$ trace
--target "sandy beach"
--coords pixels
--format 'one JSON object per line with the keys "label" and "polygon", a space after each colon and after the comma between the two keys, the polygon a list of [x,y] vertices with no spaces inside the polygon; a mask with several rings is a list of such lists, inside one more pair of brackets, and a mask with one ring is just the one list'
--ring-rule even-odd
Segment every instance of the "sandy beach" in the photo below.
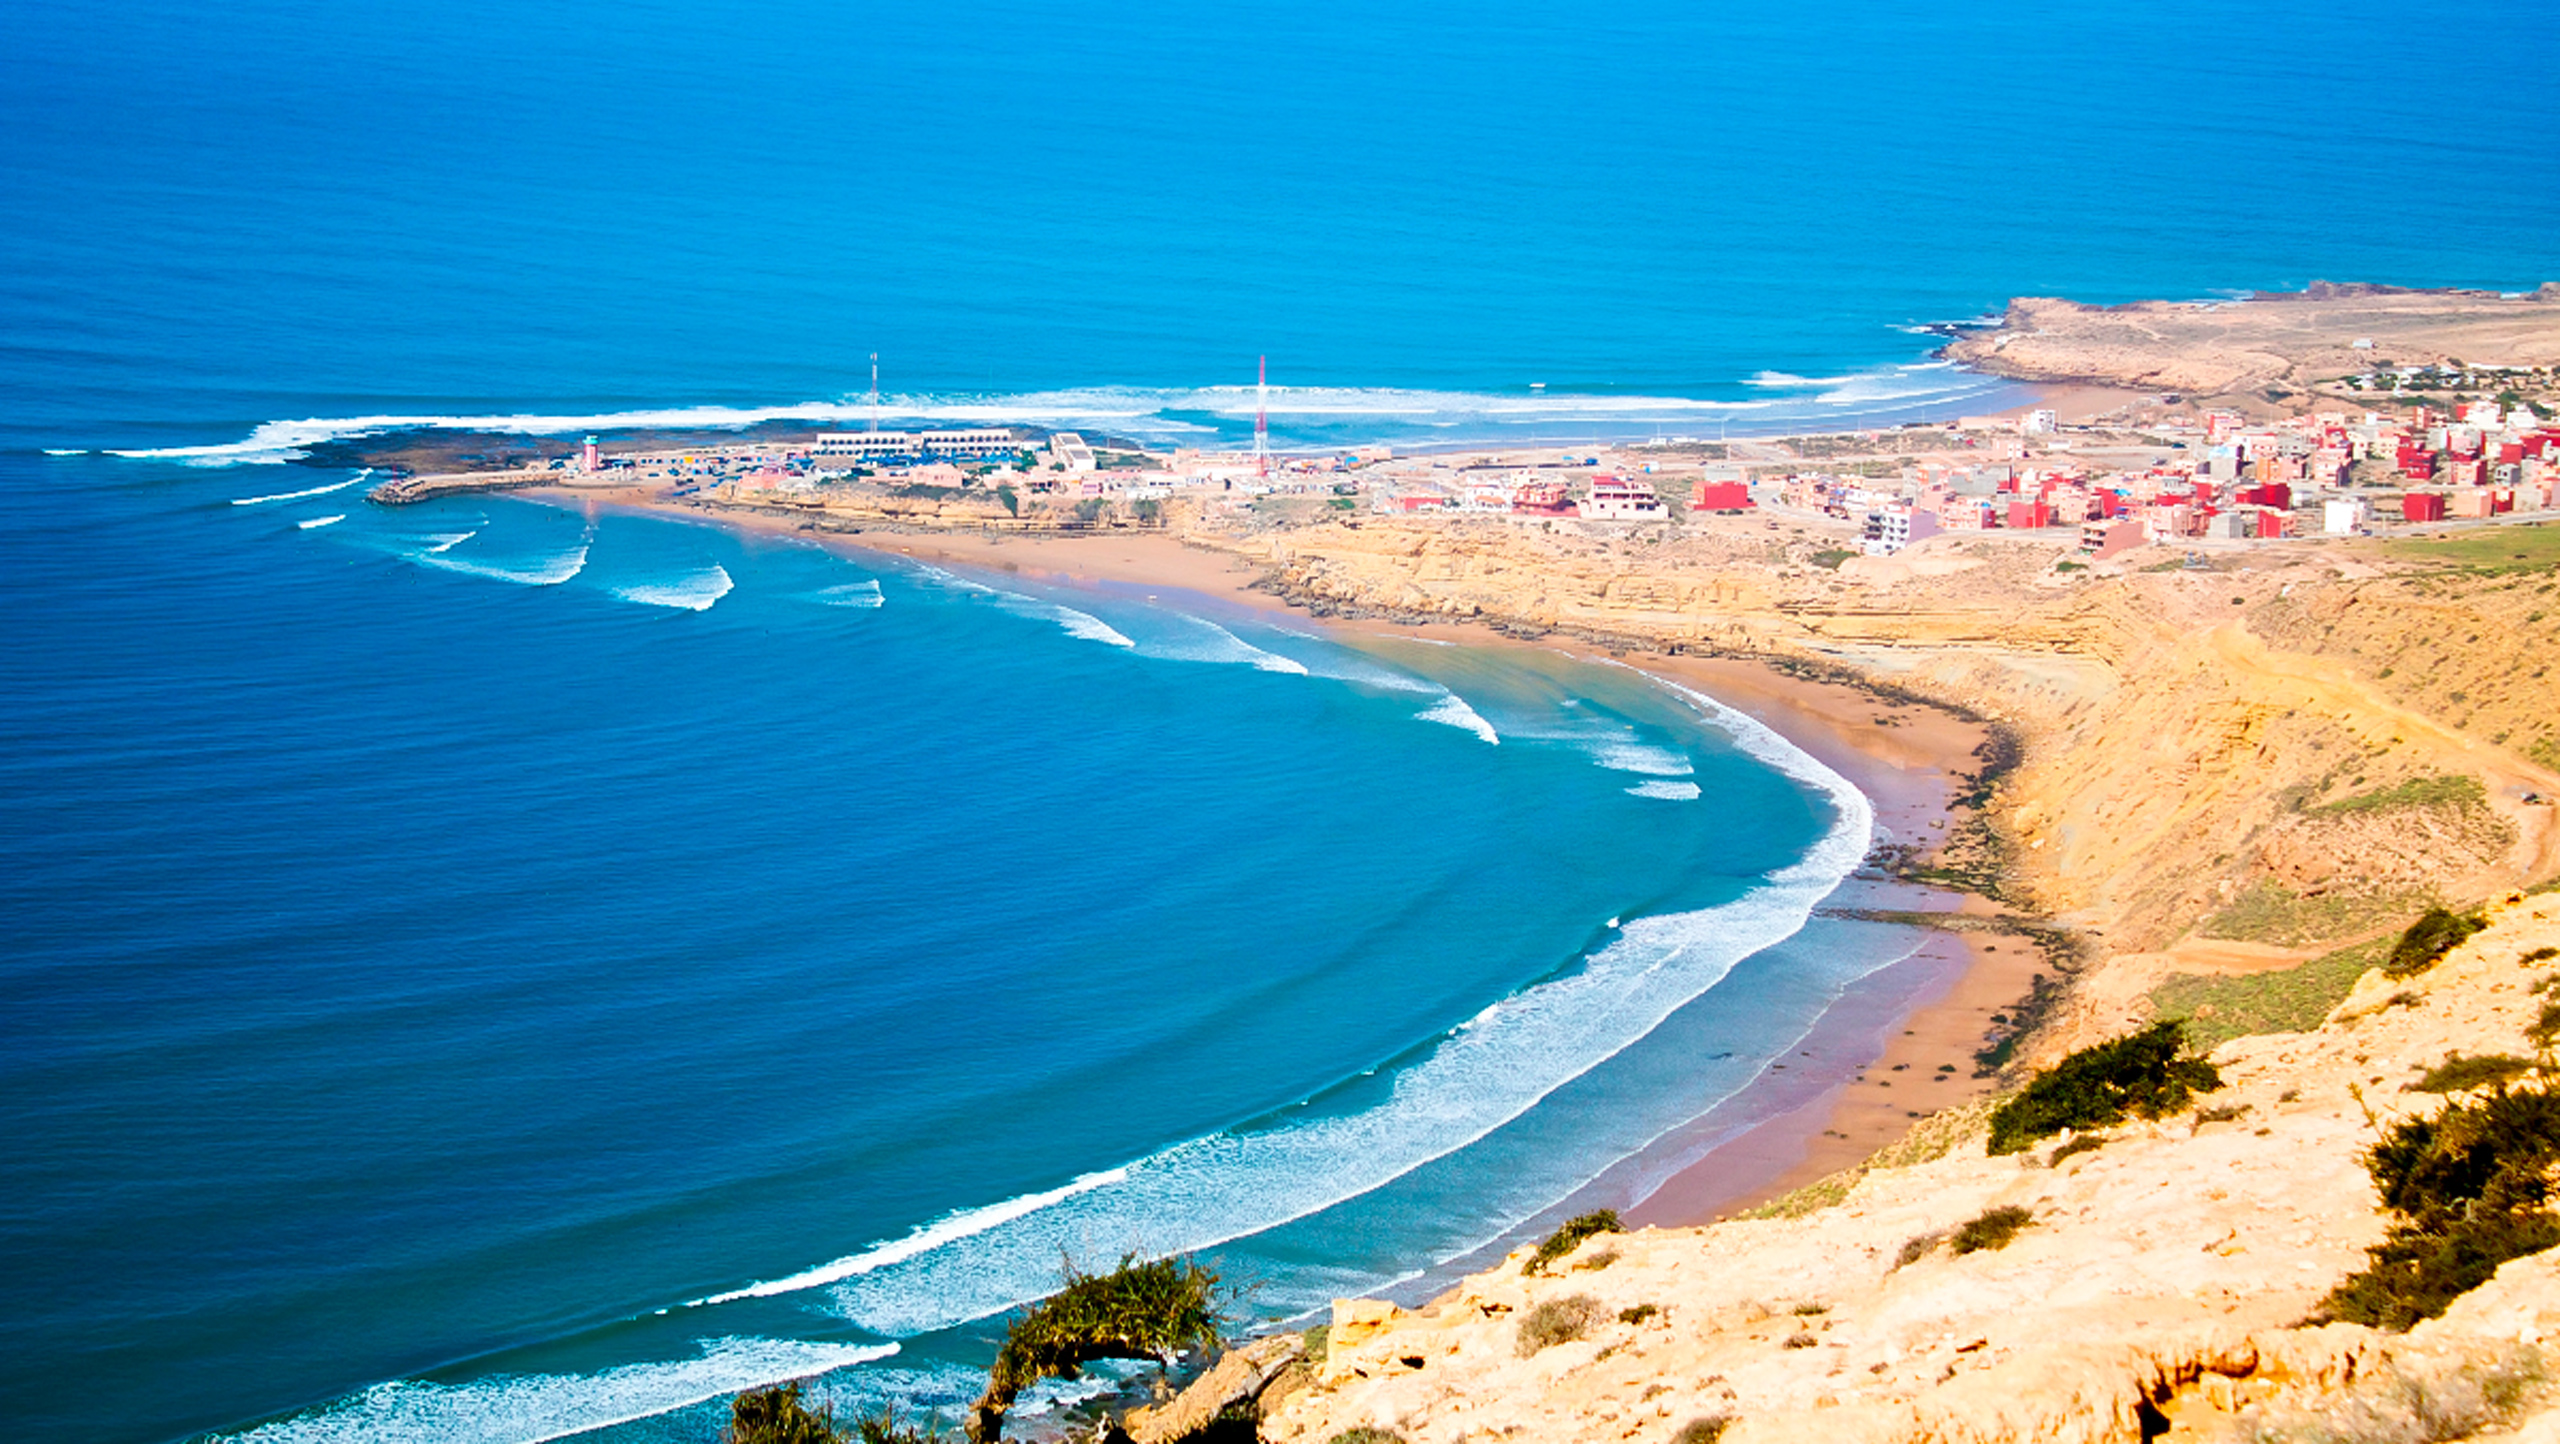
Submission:
{"label": "sandy beach", "polygon": [[[1773,1198],[1863,1159],[1902,1136],[1917,1115],[1970,1101],[1994,1085],[1974,1076],[1973,1059],[1996,1015],[2018,1000],[2045,963],[2031,945],[2016,939],[1938,930],[1910,957],[1862,980],[1825,1014],[1792,1059],[1765,1072],[1740,1094],[1623,1167],[1650,1178],[1631,1219],[1667,1225],[1702,1222]],[[1256,585],[1262,570],[1244,558],[1159,532],[1123,531],[1068,537],[867,529],[859,533],[804,530],[801,517],[685,506],[644,488],[549,488],[521,495],[574,508],[610,507],[820,541],[824,545],[1004,573],[1069,586],[1187,592],[1212,604],[1288,613],[1331,629],[1600,655],[1585,643],[1520,640],[1477,622],[1438,621],[1414,624],[1312,617]],[[1959,777],[1974,770],[1985,728],[1934,706],[1888,701],[1859,686],[1792,675],[1755,659],[1630,651],[1612,656],[1748,714],[1853,782],[1874,804],[1879,841],[1935,843],[1951,824],[1950,802]],[[1860,877],[1846,885],[1830,905],[1903,912],[1985,911],[1980,899],[1909,884]]]}

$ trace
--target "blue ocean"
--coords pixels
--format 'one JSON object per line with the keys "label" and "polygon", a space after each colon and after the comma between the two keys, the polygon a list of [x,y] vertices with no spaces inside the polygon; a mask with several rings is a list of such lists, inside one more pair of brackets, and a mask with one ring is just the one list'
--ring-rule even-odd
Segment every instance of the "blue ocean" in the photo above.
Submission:
{"label": "blue ocean", "polygon": [[1912,937],[1813,914],[1875,836],[1865,798],[1751,719],[1597,657],[1444,645],[1135,587],[1071,589],[652,518],[493,497],[376,508],[360,472],[296,463],[314,443],[420,425],[570,432],[866,416],[873,357],[891,420],[1022,422],[1177,445],[1246,437],[1263,356],[1280,447],[1738,435],[1952,416],[2020,395],[1930,360],[1930,330],[2033,293],[2112,301],[2358,280],[2521,289],[2560,276],[2560,45],[2539,8],[2495,2],[2439,24],[2399,7],[1530,7],[524,6],[17,1],[0,21],[0,1142],[0,1411],[15,1434],[89,1440],[709,1440],[729,1391],[812,1374],[846,1404],[952,1410],[975,1391],[1003,1310],[1124,1252],[1200,1251],[1277,1321],[1350,1293],[1416,1294],[1522,1237],[1738,1089]]}

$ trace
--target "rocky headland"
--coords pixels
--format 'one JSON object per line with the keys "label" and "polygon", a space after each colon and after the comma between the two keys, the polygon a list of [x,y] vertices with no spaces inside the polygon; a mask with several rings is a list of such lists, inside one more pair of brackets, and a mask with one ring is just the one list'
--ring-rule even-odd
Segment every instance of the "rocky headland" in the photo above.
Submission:
{"label": "rocky headland", "polygon": [[2463,368],[2548,368],[2560,362],[2560,282],[2517,295],[2465,290],[2410,290],[2385,286],[2316,282],[2303,292],[2260,293],[2241,300],[2190,302],[2148,301],[2107,307],[2046,297],[2013,300],[1999,325],[1958,335],[1941,354],[1978,371],[2025,381],[2082,383],[2214,400],[2279,401],[2317,396],[2357,400],[2342,380],[2384,367],[2413,369],[2459,362]]}

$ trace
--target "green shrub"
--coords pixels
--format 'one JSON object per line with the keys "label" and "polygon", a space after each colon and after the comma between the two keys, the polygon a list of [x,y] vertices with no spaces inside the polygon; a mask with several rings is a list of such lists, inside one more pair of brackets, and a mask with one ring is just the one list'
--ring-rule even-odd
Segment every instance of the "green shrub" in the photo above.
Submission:
{"label": "green shrub", "polygon": [[2535,963],[2560,957],[2560,947],[2546,945],[2536,948],[2521,955],[2518,960],[2519,965],[2528,966]]}
{"label": "green shrub", "polygon": [[1816,1347],[1819,1342],[1816,1336],[1808,1332],[1799,1332],[1792,1335],[1782,1342],[1782,1348],[1789,1350],[1798,1350]]}
{"label": "green shrub", "polygon": [[2021,1230],[2033,1221],[2031,1210],[2015,1205],[2004,1205],[1989,1209],[1958,1228],[1951,1238],[1951,1252],[1959,1256],[1979,1251],[1992,1251],[2005,1248]]}
{"label": "green shrub", "polygon": [[1571,1271],[1596,1271],[1605,1269],[1619,1260],[1620,1254],[1614,1249],[1603,1248],[1580,1259],[1571,1265]]}
{"label": "green shrub", "polygon": [[1728,1416],[1712,1415],[1691,1419],[1672,1437],[1671,1444],[1717,1444],[1732,1422]]}
{"label": "green shrub", "polygon": [[1812,565],[1820,568],[1836,570],[1846,561],[1861,555],[1859,551],[1840,548],[1828,548],[1813,553],[1810,559]]}
{"label": "green shrub", "polygon": [[1214,1350],[1220,1345],[1219,1275],[1185,1258],[1142,1261],[1131,1254],[1108,1274],[1085,1275],[1069,1269],[1065,1288],[1015,1318],[991,1369],[988,1387],[972,1411],[968,1432],[973,1444],[989,1444],[1001,1437],[1005,1416],[1021,1390],[1044,1378],[1077,1380],[1084,1365],[1108,1359],[1168,1362],[1185,1350]]}
{"label": "green shrub", "polygon": [[2486,920],[2476,915],[2457,914],[2443,908],[2433,908],[2409,927],[2394,946],[2383,966],[2386,975],[2397,978],[2412,976],[2430,968],[2447,953],[2486,926]]}
{"label": "green shrub", "polygon": [[2466,1057],[2457,1052],[2448,1055],[2444,1062],[2431,1069],[2411,1086],[2412,1091],[2439,1094],[2463,1092],[2493,1084],[2503,1084],[2534,1070],[2532,1060],[2510,1055],[2497,1054]]}
{"label": "green shrub", "polygon": [[1387,1430],[1363,1426],[1340,1432],[1331,1438],[1328,1444],[1406,1444],[1401,1435]]}
{"label": "green shrub", "polygon": [[1650,1303],[1644,1303],[1620,1311],[1618,1318],[1621,1323],[1632,1325],[1638,1325],[1658,1315],[1660,1311],[1657,1305]]}
{"label": "green shrub", "polygon": [[1905,1242],[1898,1253],[1894,1266],[1897,1270],[1915,1263],[1933,1251],[1947,1237],[1943,1231],[1933,1231],[1914,1236]]}
{"label": "green shrub", "polygon": [[2488,1279],[2502,1262],[2560,1244],[2560,1219],[2551,1211],[2551,1169],[2560,1159],[2560,1093],[2539,1085],[2448,1104],[2431,1118],[2403,1120],[2365,1154],[2366,1165],[2383,1207],[2394,1216],[2383,1242],[2369,1249],[2369,1264],[2329,1293],[2317,1317],[2400,1331],[2441,1313],[2453,1300]]}
{"label": "green shrub", "polygon": [[832,1407],[824,1404],[813,1411],[804,1401],[804,1383],[796,1381],[739,1394],[732,1402],[731,1420],[722,1437],[725,1444],[841,1444],[848,1438],[834,1423]]}
{"label": "green shrub", "polygon": [[2538,1047],[2547,1049],[2553,1046],[2556,1038],[2560,1038],[2560,1000],[2544,1004],[2536,1023],[2527,1030],[2527,1037]]}
{"label": "green shrub", "polygon": [[936,1435],[931,1428],[900,1427],[893,1406],[884,1405],[879,1413],[857,1419],[854,1436],[858,1444],[935,1444]]}
{"label": "green shrub", "polygon": [[1578,1215],[1566,1221],[1542,1242],[1523,1268],[1523,1273],[1532,1275],[1544,1273],[1548,1264],[1571,1253],[1587,1239],[1602,1233],[1624,1232],[1623,1225],[1614,1209],[1601,1209]]}
{"label": "green shrub", "polygon": [[1550,1299],[1535,1306],[1519,1320],[1516,1344],[1520,1357],[1528,1357],[1548,1347],[1581,1338],[1606,1315],[1602,1305],[1590,1295],[1577,1294],[1561,1299]]}
{"label": "green shrub", "polygon": [[2221,1085],[2217,1070],[2201,1059],[2182,1057],[2183,1033],[2179,1020],[2165,1020],[2137,1033],[2075,1052],[2048,1071],[2039,1073],[2020,1093],[1991,1113],[1989,1151],[1993,1156],[2020,1152],[2037,1140],[2068,1129],[2082,1130],[2113,1125],[2132,1115],[2155,1119],[2182,1109],[2194,1092],[2210,1092]]}

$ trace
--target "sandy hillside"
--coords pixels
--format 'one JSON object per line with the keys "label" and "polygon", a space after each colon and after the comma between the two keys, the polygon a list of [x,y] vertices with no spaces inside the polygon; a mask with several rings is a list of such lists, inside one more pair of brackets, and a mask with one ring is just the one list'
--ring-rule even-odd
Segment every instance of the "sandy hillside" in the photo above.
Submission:
{"label": "sandy hillside", "polygon": [[[2107,1129],[2056,1161],[2057,1139],[2015,1156],[1987,1157],[1979,1121],[1948,1127],[1943,1158],[1868,1172],[1838,1203],[1802,1215],[1592,1237],[1541,1277],[1523,1276],[1526,1249],[1415,1314],[1353,1300],[1337,1305],[1325,1359],[1268,1408],[1264,1437],[1321,1444],[1354,1427],[1386,1429],[1418,1444],[1475,1439],[1669,1441],[1695,1419],[1726,1419],[1726,1441],[2114,1440],[2280,1438],[2560,1438],[2543,1350],[2560,1346],[2560,1253],[2515,1260],[2444,1315],[2403,1334],[2300,1323],[2382,1234],[2384,1219],[2359,1156],[2391,1122],[2445,1103],[2408,1087],[2451,1053],[2519,1053],[2544,1001],[2530,989],[2560,969],[2560,895],[2497,904],[2492,925],[2418,978],[2396,982],[2371,974],[2316,1032],[2238,1038],[2216,1051],[2224,1085],[2174,1117]],[[1957,1255],[1949,1239],[1965,1222],[2004,1205],[2031,1215],[2009,1244]],[[1523,1352],[1523,1320],[1559,1303],[1584,1309],[1582,1337]],[[2434,1410],[2431,1434],[2408,1422],[2420,1406]]]}

